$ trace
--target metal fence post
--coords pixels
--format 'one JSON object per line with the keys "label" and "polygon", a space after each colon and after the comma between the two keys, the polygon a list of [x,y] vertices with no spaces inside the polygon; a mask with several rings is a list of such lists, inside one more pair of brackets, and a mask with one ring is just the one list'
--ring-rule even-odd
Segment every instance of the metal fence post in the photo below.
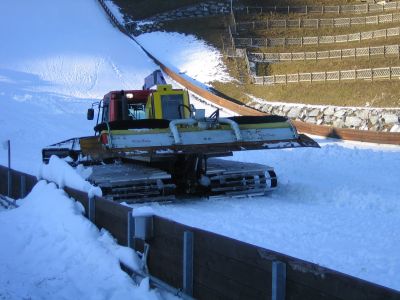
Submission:
{"label": "metal fence post", "polygon": [[88,217],[91,222],[94,222],[95,220],[95,197],[89,197],[88,202]]}
{"label": "metal fence post", "polygon": [[185,231],[184,233],[183,250],[183,289],[184,293],[190,296],[194,295],[193,294],[193,233],[189,231]]}
{"label": "metal fence post", "polygon": [[26,177],[25,175],[21,175],[20,180],[20,198],[24,198],[26,194]]}
{"label": "metal fence post", "polygon": [[132,215],[132,211],[128,211],[127,220],[127,246],[130,248],[135,248],[134,241],[135,224],[134,219]]}
{"label": "metal fence post", "polygon": [[285,298],[286,284],[286,264],[282,262],[278,261],[273,261],[272,264],[272,294],[271,296],[272,300],[284,300]]}
{"label": "metal fence post", "polygon": [[7,196],[11,198],[12,190],[12,184],[11,167],[11,145],[10,140],[7,140],[6,145],[8,153],[8,163],[7,186]]}

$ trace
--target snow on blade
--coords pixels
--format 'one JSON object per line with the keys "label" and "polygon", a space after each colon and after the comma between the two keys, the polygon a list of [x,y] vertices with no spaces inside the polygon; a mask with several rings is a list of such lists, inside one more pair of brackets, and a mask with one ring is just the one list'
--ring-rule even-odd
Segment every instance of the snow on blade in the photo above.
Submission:
{"label": "snow on blade", "polygon": [[54,182],[61,188],[66,187],[66,186],[80,191],[87,192],[89,198],[96,196],[101,197],[102,193],[101,189],[92,185],[81,176],[83,175],[80,174],[65,161],[61,159],[56,156],[52,155],[50,159],[48,164],[42,164],[38,177],[40,179],[45,179],[49,181]]}

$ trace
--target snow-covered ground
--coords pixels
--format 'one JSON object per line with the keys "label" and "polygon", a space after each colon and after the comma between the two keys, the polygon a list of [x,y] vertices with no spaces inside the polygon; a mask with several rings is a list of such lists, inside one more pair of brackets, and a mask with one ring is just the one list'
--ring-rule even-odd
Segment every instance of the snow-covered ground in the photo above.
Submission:
{"label": "snow-covered ground", "polygon": [[222,55],[218,50],[208,45],[204,41],[200,41],[194,36],[181,33],[153,32],[140,35],[137,39],[151,54],[158,58],[162,58],[162,62],[176,71],[181,74],[185,74],[198,81],[206,84],[213,80],[226,82],[233,79],[225,71],[226,67],[222,64]]}
{"label": "snow-covered ground", "polygon": [[[233,159],[249,162],[264,163],[275,167],[280,180],[280,188],[265,197],[246,199],[210,200],[170,205],[154,205],[154,210],[161,215],[304,259],[400,290],[400,237],[398,231],[400,224],[400,147],[393,147],[337,142],[321,139],[322,149],[304,149],[257,151],[236,153]],[[34,174],[38,173],[41,158],[40,149],[49,144],[75,136],[90,135],[94,124],[85,120],[86,109],[108,91],[140,87],[144,77],[157,68],[141,51],[137,45],[114,28],[95,1],[17,1],[5,0],[0,2],[0,127],[0,142],[11,138],[14,168]],[[110,249],[115,247],[107,233],[98,231],[83,218],[78,207],[53,185],[41,182],[18,210],[0,211],[0,239],[5,246],[0,249],[0,298],[46,298],[50,295],[55,298],[122,298],[126,295],[142,295],[146,300],[159,296],[148,290],[145,281],[141,287],[136,286],[118,269],[118,259]],[[179,34],[153,33],[138,38],[161,60],[187,74],[205,82],[218,78],[227,78],[213,49],[189,36]],[[0,164],[5,165],[7,161],[6,151],[0,148]]]}

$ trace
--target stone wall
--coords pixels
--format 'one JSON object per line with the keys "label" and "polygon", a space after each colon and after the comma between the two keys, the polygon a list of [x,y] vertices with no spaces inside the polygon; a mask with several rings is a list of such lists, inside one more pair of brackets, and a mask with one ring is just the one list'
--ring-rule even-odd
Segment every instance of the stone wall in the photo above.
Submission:
{"label": "stone wall", "polygon": [[273,102],[268,102],[257,99],[247,104],[256,109],[270,114],[274,114],[289,117],[289,118],[319,125],[326,125],[341,128],[349,128],[363,130],[369,130],[387,132],[400,132],[400,108],[390,108],[348,107],[330,106],[308,105]]}
{"label": "stone wall", "polygon": [[228,14],[230,11],[230,1],[208,1],[196,5],[182,8],[162,13],[141,21],[135,22],[130,22],[130,26],[127,27],[133,34],[138,35],[142,33],[157,31],[162,30],[164,22],[176,20],[193,18],[206,17],[214,15]]}

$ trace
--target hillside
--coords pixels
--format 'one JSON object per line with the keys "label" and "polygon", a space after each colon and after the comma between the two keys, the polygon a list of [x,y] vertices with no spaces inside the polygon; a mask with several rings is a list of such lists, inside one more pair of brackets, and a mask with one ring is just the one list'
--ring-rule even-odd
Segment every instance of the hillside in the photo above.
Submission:
{"label": "hillside", "polygon": [[[324,105],[351,106],[400,107],[400,84],[398,80],[398,75],[391,76],[391,80],[384,79],[344,80],[340,82],[335,81],[327,82],[304,82],[297,84],[282,84],[262,85],[254,84],[253,76],[275,76],[289,74],[309,72],[327,72],[343,70],[356,70],[370,68],[385,68],[400,66],[399,55],[393,53],[388,55],[374,56],[365,56],[355,59],[350,58],[340,59],[279,62],[256,62],[256,68],[257,72],[253,75],[249,74],[246,65],[246,60],[241,57],[233,57],[225,56],[224,61],[230,75],[238,82],[213,82],[212,86],[230,96],[247,103],[249,94],[265,100]],[[280,13],[259,13],[259,7],[277,6],[283,8],[287,5],[297,7],[306,5],[320,7],[327,2],[321,1],[233,1],[234,7],[243,7],[250,6],[250,13],[236,11],[235,16],[236,24],[251,22],[281,21],[285,20],[297,22],[310,22],[315,19],[319,19],[326,23],[328,19],[335,19],[337,23],[347,18],[371,18],[381,18],[394,14],[393,21],[384,21],[378,24],[354,25],[350,27],[342,26],[329,26],[296,28],[240,29],[232,36],[236,39],[253,37],[260,38],[303,37],[341,35],[378,30],[383,30],[400,26],[399,10],[374,11],[362,13],[300,13],[292,12],[288,15],[284,11]],[[228,25],[233,26],[232,20],[228,15],[224,16],[219,15],[200,18],[162,21],[159,28],[171,32],[178,32],[195,35],[208,42],[222,52],[232,47],[227,30]],[[277,53],[288,53],[324,51],[342,49],[368,47],[380,47],[400,44],[400,35],[377,39],[370,39],[357,42],[322,44],[314,45],[267,47],[247,47],[246,52]],[[181,7],[196,4],[200,1],[174,1],[174,6],[158,5],[160,1],[154,1],[151,13],[147,11],[140,16],[137,11],[142,11],[141,1],[129,1],[118,0],[114,1],[122,7],[123,12],[132,19],[147,18],[152,14],[157,14]],[[360,5],[359,1],[338,1],[328,3],[331,7],[335,5]],[[235,48],[243,49],[242,45]]]}

